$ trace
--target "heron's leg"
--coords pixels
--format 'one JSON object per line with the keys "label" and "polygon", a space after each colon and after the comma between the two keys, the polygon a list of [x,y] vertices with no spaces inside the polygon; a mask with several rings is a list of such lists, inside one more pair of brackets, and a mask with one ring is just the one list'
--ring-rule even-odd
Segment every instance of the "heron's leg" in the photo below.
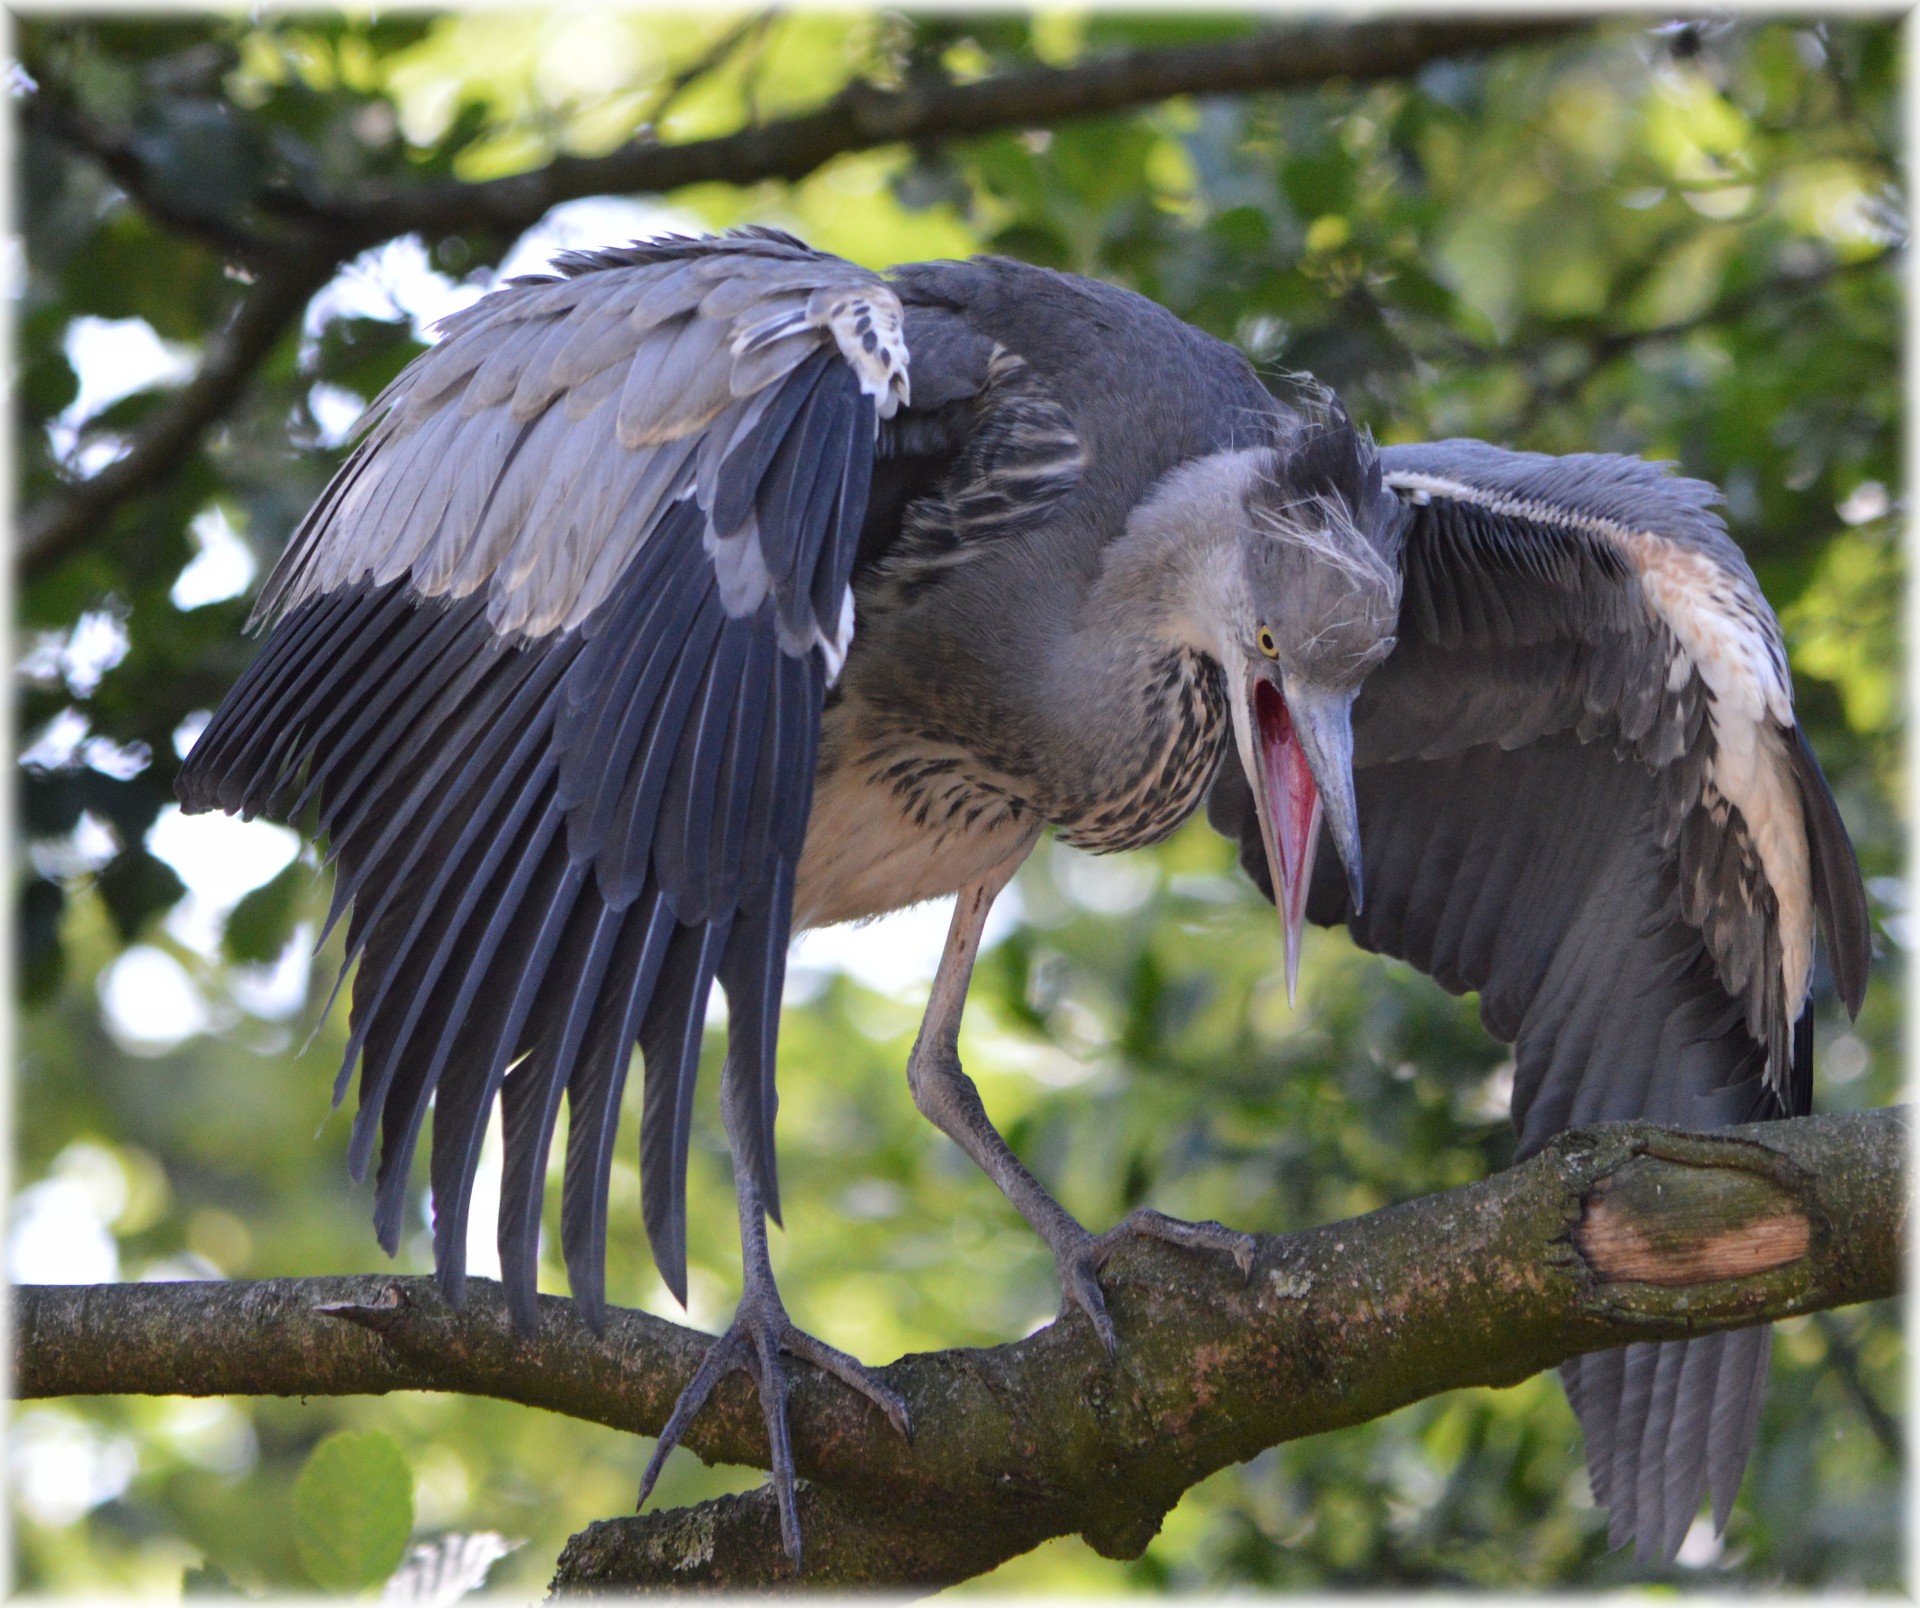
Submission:
{"label": "heron's leg", "polygon": [[1101,1236],[1092,1235],[1055,1200],[1018,1159],[989,1119],[974,1083],[961,1067],[956,1046],[961,1018],[983,927],[992,904],[1030,850],[1031,838],[1004,862],[959,892],[944,952],[906,1071],[916,1107],[974,1160],[1053,1251],[1065,1298],[1085,1312],[1110,1355],[1118,1345],[1098,1279],[1098,1271],[1124,1238],[1146,1236],[1182,1245],[1230,1252],[1244,1275],[1250,1270],[1254,1240],[1215,1223],[1189,1224],[1146,1209],[1138,1210]]}
{"label": "heron's leg", "polygon": [[[729,1119],[726,1128],[733,1153],[743,1257],[743,1293],[731,1327],[711,1346],[695,1375],[679,1396],[643,1476],[636,1507],[643,1507],[669,1454],[721,1378],[737,1367],[754,1377],[771,1450],[771,1477],[778,1505],[783,1544],[798,1573],[801,1561],[801,1538],[796,1512],[796,1480],[787,1407],[787,1378],[778,1354],[784,1350],[834,1376],[877,1406],[905,1438],[913,1439],[906,1402],[851,1356],[794,1327],[787,1315],[771,1269],[764,1205],[744,1159],[746,1139]],[[733,1103],[723,1100],[723,1106],[730,1120]]]}

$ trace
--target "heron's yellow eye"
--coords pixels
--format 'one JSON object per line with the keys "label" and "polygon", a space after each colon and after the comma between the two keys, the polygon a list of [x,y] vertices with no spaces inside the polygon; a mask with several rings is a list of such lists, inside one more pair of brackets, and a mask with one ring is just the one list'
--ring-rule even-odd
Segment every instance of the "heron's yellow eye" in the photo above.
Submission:
{"label": "heron's yellow eye", "polygon": [[1262,626],[1259,630],[1257,640],[1261,652],[1269,658],[1278,658],[1277,642],[1272,632],[1268,627]]}

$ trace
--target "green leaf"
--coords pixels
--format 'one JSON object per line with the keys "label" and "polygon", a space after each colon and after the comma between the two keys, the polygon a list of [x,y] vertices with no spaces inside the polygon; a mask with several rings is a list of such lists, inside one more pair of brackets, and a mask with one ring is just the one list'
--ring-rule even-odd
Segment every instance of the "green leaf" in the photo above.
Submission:
{"label": "green leaf", "polygon": [[262,964],[275,960],[286,946],[300,898],[314,882],[314,872],[296,858],[287,868],[263,885],[252,890],[241,899],[230,914],[224,932],[224,950],[230,958],[243,963]]}
{"label": "green leaf", "polygon": [[340,1432],[318,1444],[293,1485],[294,1537],[302,1565],[314,1583],[331,1592],[354,1592],[382,1583],[396,1569],[404,1554],[413,1526],[413,1481],[399,1442],[385,1432]]}
{"label": "green leaf", "polygon": [[231,1597],[245,1598],[246,1594],[215,1564],[209,1561],[198,1567],[189,1567],[183,1571],[181,1589],[183,1597],[198,1596]]}
{"label": "green leaf", "polygon": [[186,893],[185,885],[171,867],[137,846],[122,851],[98,874],[95,885],[123,942],[133,942],[153,916],[173,905]]}

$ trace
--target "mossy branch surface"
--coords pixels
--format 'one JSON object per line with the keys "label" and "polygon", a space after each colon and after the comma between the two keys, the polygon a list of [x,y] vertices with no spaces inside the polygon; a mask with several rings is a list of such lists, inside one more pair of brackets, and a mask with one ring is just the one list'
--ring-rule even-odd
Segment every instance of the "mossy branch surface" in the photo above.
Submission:
{"label": "mossy branch surface", "polygon": [[[1567,1133],[1522,1166],[1479,1183],[1311,1231],[1263,1239],[1246,1281],[1226,1258],[1143,1241],[1116,1254],[1103,1278],[1123,1347],[1110,1361],[1077,1314],[1012,1345],[904,1357],[881,1372],[910,1404],[917,1435],[908,1447],[867,1403],[796,1362],[791,1404],[810,1586],[929,1587],[973,1576],[1053,1536],[1079,1532],[1107,1556],[1137,1556],[1183,1491],[1212,1472],[1282,1441],[1367,1421],[1449,1388],[1512,1384],[1573,1355],[1637,1339],[1675,1338],[1894,1295],[1905,1256],[1907,1113],[1900,1108],[1692,1135],[1627,1123]],[[21,1288],[14,1291],[17,1394],[337,1395],[423,1389],[495,1396],[649,1435],[658,1432],[709,1337],[642,1313],[616,1310],[596,1336],[563,1298],[543,1297],[537,1333],[516,1333],[495,1284],[475,1280],[463,1309],[447,1307],[428,1278],[373,1277]],[[762,1492],[590,1526],[562,1554],[555,1587],[573,1592],[672,1584],[761,1589],[792,1583],[771,1502]],[[686,1445],[708,1461],[766,1465],[761,1415],[745,1376],[732,1376],[692,1427]]]}

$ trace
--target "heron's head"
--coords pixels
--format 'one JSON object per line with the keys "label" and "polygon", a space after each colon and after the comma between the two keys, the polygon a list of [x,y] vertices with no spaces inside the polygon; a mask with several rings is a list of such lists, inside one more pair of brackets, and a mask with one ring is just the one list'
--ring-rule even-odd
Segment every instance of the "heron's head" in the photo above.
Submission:
{"label": "heron's head", "polygon": [[1394,498],[1384,490],[1374,445],[1331,400],[1319,416],[1290,427],[1246,484],[1238,585],[1231,587],[1227,640],[1222,643],[1238,751],[1253,786],[1277,904],[1285,922],[1289,999],[1294,995],[1304,911],[1320,827],[1324,819],[1347,874],[1354,908],[1360,908],[1364,887],[1352,769],[1351,707],[1365,677],[1392,650],[1401,594]]}

